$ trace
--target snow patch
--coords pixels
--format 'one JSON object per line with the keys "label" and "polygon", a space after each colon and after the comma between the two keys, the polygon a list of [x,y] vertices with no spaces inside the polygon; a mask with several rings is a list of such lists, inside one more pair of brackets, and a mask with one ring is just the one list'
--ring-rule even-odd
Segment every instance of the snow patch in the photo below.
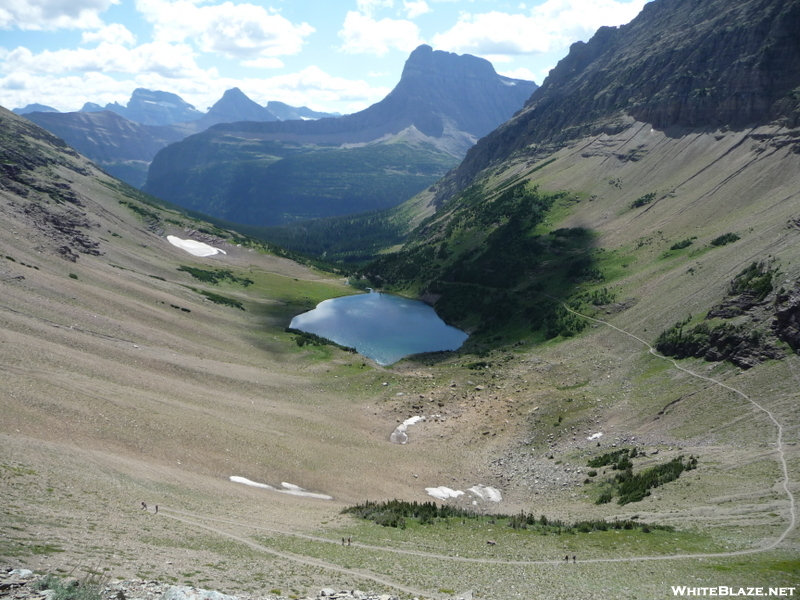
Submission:
{"label": "snow patch", "polygon": [[500,491],[495,488],[481,485],[477,485],[467,490],[482,499],[494,502],[500,502],[502,498]]}
{"label": "snow patch", "polygon": [[229,481],[250,486],[291,495],[327,500],[334,499],[328,495],[309,492],[299,486],[285,482],[281,482],[282,489],[265,484],[252,481],[246,478],[237,476],[231,476]]}
{"label": "snow patch", "polygon": [[601,432],[597,432],[599,433],[595,433],[588,437],[586,439],[590,441],[598,439],[603,436],[603,433]]}
{"label": "snow patch", "polygon": [[425,491],[431,496],[438,499],[442,500],[446,500],[452,498],[456,498],[464,494],[464,492],[460,490],[454,490],[450,488],[443,486],[435,487],[425,488]]}
{"label": "snow patch", "polygon": [[[495,488],[481,485],[475,485],[467,490],[474,498],[472,504],[477,504],[478,499],[486,501],[499,502],[503,499],[500,491]],[[458,498],[466,493],[460,490],[454,490],[445,486],[435,487],[425,488],[426,493],[431,496],[440,500],[447,500],[453,498]]]}
{"label": "snow patch", "polygon": [[408,440],[407,430],[409,426],[425,420],[425,416],[415,416],[406,420],[394,430],[390,437],[390,441],[393,443],[402,444],[406,444]]}
{"label": "snow patch", "polygon": [[213,256],[219,253],[226,254],[225,251],[211,246],[205,243],[192,240],[184,240],[171,235],[166,238],[171,244],[186,251],[194,256],[203,257]]}

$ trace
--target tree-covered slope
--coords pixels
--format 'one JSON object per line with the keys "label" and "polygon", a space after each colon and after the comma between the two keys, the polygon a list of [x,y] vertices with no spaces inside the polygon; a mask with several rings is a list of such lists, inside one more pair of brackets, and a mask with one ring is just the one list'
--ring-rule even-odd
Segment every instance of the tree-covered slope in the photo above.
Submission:
{"label": "tree-covered slope", "polygon": [[[162,159],[150,166],[150,182],[159,182],[160,197],[173,199],[184,207],[231,221],[251,225],[273,225],[287,221],[319,218],[391,207],[431,185],[458,163],[454,157],[429,146],[400,143],[351,148],[324,148],[270,141],[253,141],[243,144],[240,139],[216,138],[213,144],[194,144],[194,139],[168,147],[162,153]],[[177,179],[171,164],[193,164]]]}

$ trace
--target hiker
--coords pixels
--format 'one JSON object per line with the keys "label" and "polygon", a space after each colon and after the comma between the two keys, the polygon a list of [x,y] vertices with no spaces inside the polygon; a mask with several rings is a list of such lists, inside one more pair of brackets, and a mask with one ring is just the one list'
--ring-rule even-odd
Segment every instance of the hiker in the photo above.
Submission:
{"label": "hiker", "polygon": [[564,560],[568,563],[569,561],[569,555],[567,555]]}
{"label": "hiker", "polygon": [[142,501],[141,503],[141,507],[143,510],[147,510],[147,506],[145,501]]}
{"label": "hiker", "polygon": [[577,562],[576,561],[576,555],[573,555],[573,563]]}
{"label": "hiker", "polygon": [[158,505],[155,505],[155,514],[158,514]]}
{"label": "hiker", "polygon": [[351,544],[351,539],[349,536],[347,539],[347,545],[350,546]]}
{"label": "hiker", "polygon": [[345,544],[345,539],[346,538],[342,537],[342,546],[346,545]]}

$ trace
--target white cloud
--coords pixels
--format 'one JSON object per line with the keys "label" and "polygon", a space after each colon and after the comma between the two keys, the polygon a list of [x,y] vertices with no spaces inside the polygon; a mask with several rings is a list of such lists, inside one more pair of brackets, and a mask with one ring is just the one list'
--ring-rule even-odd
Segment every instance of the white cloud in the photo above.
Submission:
{"label": "white cloud", "polygon": [[98,15],[105,11],[113,4],[117,4],[120,0],[4,0],[0,9],[0,29],[43,30],[70,29],[100,29],[104,23]]}
{"label": "white cloud", "polygon": [[397,49],[405,52],[409,52],[424,42],[421,37],[419,28],[413,22],[405,20],[397,20],[385,18],[378,21],[367,15],[353,11],[349,11],[339,35],[343,40],[342,50],[348,53],[368,53],[382,56],[392,49]]}
{"label": "white cloud", "polygon": [[231,2],[210,6],[198,6],[188,0],[137,0],[137,7],[147,21],[154,25],[154,40],[165,42],[182,42],[188,40],[195,41],[201,51],[219,53],[231,58],[244,58],[271,57],[296,54],[302,49],[305,38],[316,30],[306,23],[296,25],[280,15],[253,4],[235,4]]}
{"label": "white cloud", "polygon": [[135,36],[122,24],[115,23],[104,27],[96,31],[87,31],[82,34],[82,43],[87,44],[104,42],[112,44],[125,45],[133,45],[136,40]]}
{"label": "white cloud", "polygon": [[449,30],[433,37],[435,47],[447,50],[484,56],[494,55],[495,61],[501,56],[530,55],[565,49],[577,40],[588,40],[601,25],[614,26],[627,23],[639,13],[647,0],[633,0],[629,2],[614,0],[548,0],[530,11],[530,15],[501,13],[496,11],[478,14],[463,13],[456,24]]}
{"label": "white cloud", "polygon": [[254,88],[263,100],[279,100],[292,104],[291,98],[303,98],[303,104],[307,105],[318,104],[324,105],[329,102],[355,102],[361,104],[365,107],[381,99],[389,93],[390,89],[370,86],[365,80],[354,80],[332,76],[316,66],[309,66],[296,73],[279,75],[261,80],[252,80],[259,83]]}
{"label": "white cloud", "polygon": [[499,72],[500,75],[514,79],[517,79],[530,81],[534,81],[538,82],[537,78],[533,72],[528,69],[524,67],[522,67],[512,70]]}
{"label": "white cloud", "polygon": [[81,72],[92,72],[130,74],[152,72],[170,79],[191,78],[206,75],[195,63],[193,50],[188,45],[157,43],[144,44],[132,49],[127,48],[121,45],[102,42],[97,48],[68,50],[46,51],[36,54],[23,47],[18,47],[6,55],[0,68],[0,72],[11,73],[50,74]]}
{"label": "white cloud", "polygon": [[10,109],[20,107],[33,103],[39,103],[51,106],[63,112],[77,110],[88,100],[102,105],[117,101],[124,105],[128,100],[133,89],[128,82],[120,82],[109,76],[97,73],[89,73],[82,76],[44,75],[34,75],[27,73],[17,73],[4,77],[0,77],[0,95],[3,105]]}
{"label": "white cloud", "polygon": [[280,59],[272,57],[264,57],[241,62],[243,66],[266,69],[275,69],[284,67],[284,63]]}
{"label": "white cloud", "polygon": [[488,55],[513,55],[543,53],[550,49],[552,34],[546,31],[530,17],[497,12],[493,12],[474,15],[470,14],[462,14],[456,24],[448,31],[434,36],[433,41],[436,48],[462,53],[466,53],[483,56]]}
{"label": "white cloud", "polygon": [[392,8],[394,4],[394,0],[357,0],[357,11],[372,17],[380,8]]}
{"label": "white cloud", "polygon": [[432,11],[425,0],[411,1],[404,0],[403,4],[407,14],[407,18],[412,19]]}
{"label": "white cloud", "polygon": [[[153,44],[134,50],[106,47],[99,51],[83,51],[68,54],[52,52],[35,55],[25,48],[18,48],[7,54],[7,62],[0,64],[0,73],[7,74],[0,78],[0,104],[10,109],[36,102],[51,106],[62,111],[76,111],[88,101],[103,105],[114,102],[125,105],[136,87],[156,90],[165,90],[175,93],[200,110],[205,110],[219,100],[226,89],[239,87],[255,102],[264,105],[273,99],[297,106],[307,106],[315,110],[349,112],[363,109],[386,96],[391,88],[371,85],[365,81],[332,76],[314,65],[295,73],[238,79],[222,77],[215,69],[201,70],[191,61],[191,48]],[[127,61],[134,68],[151,69],[122,78],[115,70],[123,68]],[[96,69],[73,75],[66,69],[84,66]],[[165,52],[176,57],[171,64],[161,56]],[[91,55],[96,55],[95,62],[91,63]],[[108,58],[99,58],[100,53]]]}

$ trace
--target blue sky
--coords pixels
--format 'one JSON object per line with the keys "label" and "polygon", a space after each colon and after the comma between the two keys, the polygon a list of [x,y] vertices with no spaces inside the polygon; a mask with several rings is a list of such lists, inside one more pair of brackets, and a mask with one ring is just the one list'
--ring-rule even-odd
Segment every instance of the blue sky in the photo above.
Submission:
{"label": "blue sky", "polygon": [[360,110],[383,98],[396,84],[410,51],[425,42],[435,49],[484,57],[503,75],[541,82],[574,41],[589,39],[599,26],[627,24],[641,9],[646,0],[267,0],[3,0],[0,4],[0,105],[10,109],[37,102],[65,111],[78,110],[85,102],[126,104],[135,87],[174,92],[200,110],[206,110],[229,88],[238,87],[260,105],[272,99],[324,111],[348,113]]}

